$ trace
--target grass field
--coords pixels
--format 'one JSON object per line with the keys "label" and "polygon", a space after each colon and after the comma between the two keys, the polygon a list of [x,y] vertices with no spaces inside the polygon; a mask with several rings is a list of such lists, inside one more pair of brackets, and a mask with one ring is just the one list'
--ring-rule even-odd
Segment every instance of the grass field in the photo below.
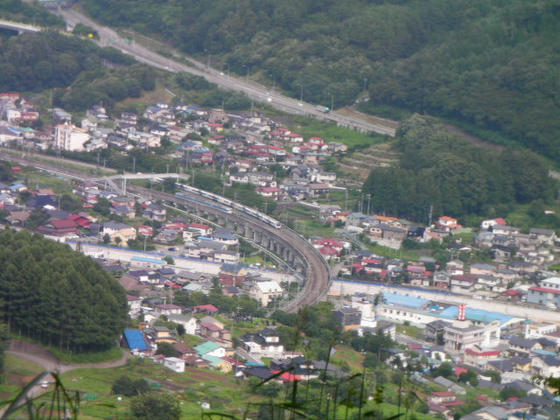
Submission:
{"label": "grass field", "polygon": [[5,402],[15,397],[20,390],[24,386],[38,374],[45,370],[39,365],[14,355],[7,353],[5,356],[5,369],[2,382],[0,380],[0,402]]}
{"label": "grass field", "polygon": [[335,364],[339,363],[344,362],[348,364],[352,372],[356,373],[360,373],[363,369],[363,365],[364,355],[356,351],[350,347],[344,345],[340,345],[335,347],[335,352],[331,357],[331,361]]}
{"label": "grass field", "polygon": [[308,117],[295,117],[290,128],[308,138],[314,136],[321,137],[327,142],[338,142],[346,144],[349,148],[366,146],[386,141],[386,137],[379,135],[360,133],[356,131],[337,126],[336,124],[324,122]]}
{"label": "grass field", "polygon": [[80,392],[82,396],[80,407],[81,419],[104,418],[120,418],[125,416],[129,409],[130,399],[124,396],[120,402],[111,392],[112,383],[121,376],[126,375],[133,379],[149,378],[163,392],[172,392],[179,398],[182,411],[182,418],[187,419],[200,418],[201,413],[200,402],[204,401],[209,403],[212,409],[239,413],[252,398],[243,392],[244,384],[230,375],[193,368],[187,368],[186,372],[181,375],[148,360],[135,359],[123,367],[107,369],[81,369],[69,372],[62,376],[63,383],[67,389]]}

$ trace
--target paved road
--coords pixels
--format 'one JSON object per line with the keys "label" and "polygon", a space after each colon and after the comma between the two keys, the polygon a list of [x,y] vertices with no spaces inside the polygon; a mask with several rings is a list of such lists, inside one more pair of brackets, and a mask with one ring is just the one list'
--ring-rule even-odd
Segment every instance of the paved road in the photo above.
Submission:
{"label": "paved road", "polygon": [[243,92],[253,99],[267,104],[287,113],[312,116],[319,119],[333,121],[339,125],[367,132],[374,132],[385,135],[395,136],[395,122],[388,120],[386,124],[381,119],[376,123],[353,117],[346,116],[333,112],[326,114],[316,110],[315,106],[286,96],[267,87],[245,79],[231,76],[207,66],[189,57],[184,56],[192,65],[185,64],[177,60],[164,57],[151,51],[142,45],[123,38],[115,31],[107,27],[98,24],[86,16],[72,9],[68,9],[57,12],[69,25],[74,26],[78,23],[83,23],[95,29],[98,33],[100,38],[98,43],[103,46],[112,46],[135,57],[137,60],[158,68],[173,72],[186,72],[206,78],[209,82],[213,83],[225,89]]}

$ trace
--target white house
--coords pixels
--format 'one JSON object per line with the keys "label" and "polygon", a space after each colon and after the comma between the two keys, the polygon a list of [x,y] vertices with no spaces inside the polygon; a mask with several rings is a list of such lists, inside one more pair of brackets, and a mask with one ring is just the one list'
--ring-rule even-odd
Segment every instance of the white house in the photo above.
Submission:
{"label": "white house", "polygon": [[278,333],[276,332],[276,328],[267,327],[255,334],[247,334],[241,338],[244,348],[251,354],[257,355],[260,357],[278,358],[283,356],[284,352],[284,347],[280,340]]}
{"label": "white house", "polygon": [[182,373],[185,372],[185,361],[182,359],[175,357],[168,357],[164,359],[163,360],[163,365],[168,368],[178,373]]}
{"label": "white house", "polygon": [[168,316],[168,321],[181,325],[184,327],[186,334],[195,335],[198,325],[198,321],[196,317],[179,314],[172,314]]}
{"label": "white house", "polygon": [[532,358],[531,363],[531,367],[533,374],[538,375],[544,377],[549,377],[560,378],[560,358],[551,355],[543,356],[539,355]]}

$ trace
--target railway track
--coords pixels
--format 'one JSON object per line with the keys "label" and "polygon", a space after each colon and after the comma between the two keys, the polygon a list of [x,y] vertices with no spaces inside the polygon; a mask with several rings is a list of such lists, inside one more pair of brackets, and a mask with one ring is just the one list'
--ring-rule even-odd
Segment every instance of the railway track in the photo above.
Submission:
{"label": "railway track", "polygon": [[[307,278],[302,289],[295,298],[281,308],[288,312],[295,312],[304,307],[318,302],[328,291],[330,280],[330,271],[327,263],[316,249],[308,242],[306,238],[294,231],[284,226],[278,230],[248,215],[239,213],[233,214],[228,214],[208,205],[205,210],[210,213],[229,218],[234,218],[245,225],[251,226],[266,231],[270,238],[278,240],[291,248],[294,253],[307,265],[306,271]],[[31,166],[61,176],[81,180],[90,180],[92,175],[73,169],[65,168],[52,163],[33,160],[32,157],[21,156],[20,157],[10,154],[0,152],[0,160],[15,162],[21,165]],[[187,202],[169,194],[135,186],[129,186],[129,191],[135,192],[143,196],[149,196],[178,204],[187,204]],[[59,157],[60,163],[69,163],[78,165],[81,163]]]}

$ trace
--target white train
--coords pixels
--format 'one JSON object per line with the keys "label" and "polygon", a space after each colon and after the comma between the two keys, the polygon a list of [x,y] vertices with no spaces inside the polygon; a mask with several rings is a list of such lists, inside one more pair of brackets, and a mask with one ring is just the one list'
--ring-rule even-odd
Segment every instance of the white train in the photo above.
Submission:
{"label": "white train", "polygon": [[[184,190],[221,204],[222,206],[213,206],[227,213],[232,213],[231,207],[232,208],[256,218],[265,223],[277,229],[281,228],[281,223],[265,214],[250,207],[240,204],[221,196],[187,185],[178,183],[177,185]],[[177,193],[176,196],[185,199],[189,199],[183,194]],[[224,206],[228,206],[230,208],[224,207]]]}

